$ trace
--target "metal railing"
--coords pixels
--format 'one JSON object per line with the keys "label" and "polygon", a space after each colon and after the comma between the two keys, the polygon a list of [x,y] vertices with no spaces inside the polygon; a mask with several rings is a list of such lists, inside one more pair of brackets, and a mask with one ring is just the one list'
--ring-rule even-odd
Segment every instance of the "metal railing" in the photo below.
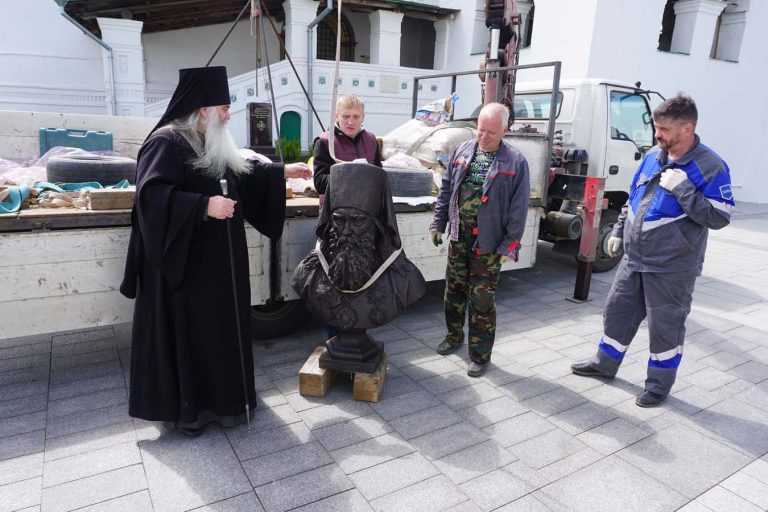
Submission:
{"label": "metal railing", "polygon": [[[558,109],[554,107],[558,104],[558,98],[562,63],[557,61],[495,68],[488,68],[484,70],[475,70],[459,72],[417,76],[413,78],[412,112],[411,117],[415,117],[418,108],[419,82],[425,80],[444,78],[451,78],[451,94],[456,93],[457,77],[461,76],[498,73],[507,71],[528,69],[553,68],[551,95],[548,123],[546,135],[547,146],[546,155],[552,155],[554,139],[555,123]],[[547,186],[546,182],[542,188],[542,204],[546,205]],[[548,180],[548,173],[544,172],[543,177]]]}

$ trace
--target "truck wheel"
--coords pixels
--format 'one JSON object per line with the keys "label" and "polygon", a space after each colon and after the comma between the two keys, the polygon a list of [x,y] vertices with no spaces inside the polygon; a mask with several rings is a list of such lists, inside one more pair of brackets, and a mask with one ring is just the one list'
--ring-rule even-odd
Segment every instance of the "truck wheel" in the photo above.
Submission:
{"label": "truck wheel", "polygon": [[46,166],[47,181],[54,183],[77,183],[95,181],[105,186],[113,185],[126,178],[131,183],[135,183],[136,167],[136,160],[125,157],[98,155],[74,155],[70,156],[51,157]]}
{"label": "truck wheel", "polygon": [[619,212],[609,209],[602,212],[601,220],[596,251],[596,257],[591,270],[595,273],[607,272],[613,269],[620,261],[623,256],[623,251],[614,257],[610,257],[607,253],[607,242],[612,232],[614,226],[618,218]]}
{"label": "truck wheel", "polygon": [[432,172],[428,170],[406,169],[402,169],[387,167],[385,169],[387,174],[392,192],[392,196],[397,197],[409,197],[432,196],[433,179]]}
{"label": "truck wheel", "polygon": [[291,301],[283,301],[275,302],[261,306],[252,306],[251,311],[251,317],[252,337],[257,340],[266,339],[287,335],[296,330],[299,326],[306,325],[308,314],[301,300],[295,300]]}

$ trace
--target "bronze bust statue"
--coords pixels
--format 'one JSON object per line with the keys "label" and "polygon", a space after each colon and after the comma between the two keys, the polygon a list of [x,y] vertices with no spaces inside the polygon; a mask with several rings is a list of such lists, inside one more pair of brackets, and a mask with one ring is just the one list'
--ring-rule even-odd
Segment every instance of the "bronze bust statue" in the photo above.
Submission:
{"label": "bronze bust statue", "polygon": [[329,184],[317,229],[318,243],[316,249],[301,261],[295,271],[292,284],[312,313],[325,323],[338,329],[338,335],[326,341],[327,352],[320,362],[321,367],[350,372],[374,372],[381,358],[382,348],[365,333],[366,329],[384,325],[424,295],[426,286],[422,275],[412,262],[406,258],[401,246],[387,174],[380,168],[366,163],[339,163],[331,168]]}

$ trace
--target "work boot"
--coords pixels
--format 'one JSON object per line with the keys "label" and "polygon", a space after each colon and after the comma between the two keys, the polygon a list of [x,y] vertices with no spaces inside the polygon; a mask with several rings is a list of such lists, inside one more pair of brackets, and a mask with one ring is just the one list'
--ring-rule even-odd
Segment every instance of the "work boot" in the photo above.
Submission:
{"label": "work boot", "polygon": [[571,366],[572,373],[581,376],[605,378],[606,379],[613,379],[615,375],[609,375],[604,373],[598,368],[596,363],[590,360],[574,363]]}
{"label": "work boot", "polygon": [[468,368],[467,375],[471,377],[479,377],[483,375],[486,371],[489,363],[479,363],[474,361],[470,361]]}
{"label": "work boot", "polygon": [[436,352],[441,355],[448,355],[454,352],[460,348],[462,344],[461,342],[457,343],[452,343],[447,338],[437,346]]}
{"label": "work boot", "polygon": [[659,406],[667,397],[669,395],[663,395],[649,391],[645,391],[637,397],[636,401],[636,405],[643,408],[650,408]]}

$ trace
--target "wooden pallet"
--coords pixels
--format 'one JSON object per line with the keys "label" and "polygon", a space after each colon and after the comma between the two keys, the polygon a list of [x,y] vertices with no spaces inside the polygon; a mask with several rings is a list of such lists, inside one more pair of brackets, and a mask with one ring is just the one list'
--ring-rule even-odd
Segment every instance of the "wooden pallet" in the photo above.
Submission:
{"label": "wooden pallet", "polygon": [[[299,375],[299,391],[301,395],[306,396],[320,397],[325,396],[338,372],[332,370],[320,368],[319,363],[320,358],[327,350],[325,346],[319,346],[310,355],[300,370]],[[366,373],[358,372],[354,373],[353,386],[353,399],[363,401],[378,402],[386,379],[387,357],[385,353],[376,371],[372,373]]]}

